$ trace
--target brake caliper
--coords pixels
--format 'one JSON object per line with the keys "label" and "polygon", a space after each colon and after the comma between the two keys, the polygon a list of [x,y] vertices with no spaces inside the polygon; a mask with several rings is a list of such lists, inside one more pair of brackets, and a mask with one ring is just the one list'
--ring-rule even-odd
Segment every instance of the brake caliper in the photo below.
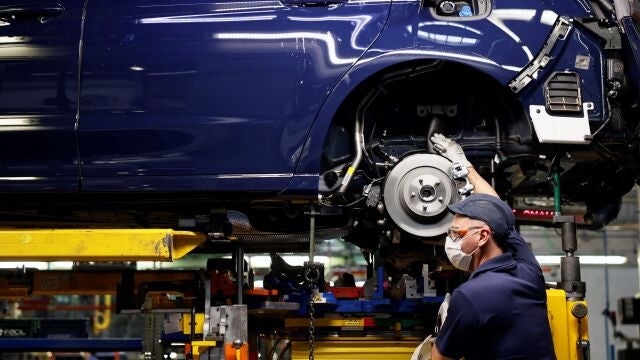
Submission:
{"label": "brake caliper", "polygon": [[458,163],[453,163],[451,169],[451,173],[452,177],[457,183],[463,181],[464,181],[464,185],[457,188],[458,192],[462,199],[468,196],[472,193],[474,189],[474,185],[469,182],[468,177],[469,172],[467,168],[462,165]]}

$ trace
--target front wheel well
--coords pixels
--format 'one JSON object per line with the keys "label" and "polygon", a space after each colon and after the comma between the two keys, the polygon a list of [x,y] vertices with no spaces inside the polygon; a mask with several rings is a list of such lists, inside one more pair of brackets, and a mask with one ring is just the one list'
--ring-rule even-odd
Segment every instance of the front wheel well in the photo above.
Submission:
{"label": "front wheel well", "polygon": [[[383,70],[363,81],[346,99],[337,111],[325,141],[321,163],[321,173],[351,160],[355,154],[354,127],[359,110],[363,118],[365,147],[371,151],[364,159],[374,161],[376,157],[390,156],[398,159],[415,151],[432,151],[426,135],[436,132],[442,132],[461,141],[463,146],[471,146],[475,149],[471,155],[479,159],[490,158],[501,146],[524,147],[520,151],[525,152],[532,139],[532,130],[526,114],[520,102],[509,90],[494,79],[480,71],[467,65],[448,61],[434,59],[409,62]],[[362,105],[368,99],[366,108]]]}

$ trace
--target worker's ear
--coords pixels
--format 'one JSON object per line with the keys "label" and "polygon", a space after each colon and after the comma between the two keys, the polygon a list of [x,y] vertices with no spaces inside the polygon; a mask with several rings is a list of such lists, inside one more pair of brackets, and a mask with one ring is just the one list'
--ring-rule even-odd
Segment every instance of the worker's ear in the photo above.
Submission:
{"label": "worker's ear", "polygon": [[490,230],[486,228],[482,228],[480,231],[480,238],[478,242],[478,246],[480,247],[484,245],[489,241],[491,232]]}

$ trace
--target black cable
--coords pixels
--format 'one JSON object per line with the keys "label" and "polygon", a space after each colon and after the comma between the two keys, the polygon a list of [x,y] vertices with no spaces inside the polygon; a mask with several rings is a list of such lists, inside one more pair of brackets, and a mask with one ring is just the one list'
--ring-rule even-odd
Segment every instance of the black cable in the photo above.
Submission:
{"label": "black cable", "polygon": [[335,205],[323,203],[319,203],[319,205],[323,206],[334,207],[342,208],[354,206],[356,204],[366,199],[365,197],[361,197],[356,200],[350,203],[346,204]]}
{"label": "black cable", "polygon": [[612,113],[612,109],[611,105],[607,99],[608,112],[608,116],[604,123],[591,135],[592,137],[593,138],[594,138],[608,125],[611,120],[613,116]]}
{"label": "black cable", "polygon": [[286,346],[284,347],[282,352],[278,355],[277,360],[284,360],[284,356],[287,352],[287,350],[291,350],[291,342],[288,342]]}
{"label": "black cable", "polygon": [[369,139],[369,148],[365,147],[365,152],[367,152],[367,150],[371,152],[371,158],[373,162],[373,163],[369,165],[372,165],[376,172],[377,177],[381,177],[379,170],[375,163],[375,159],[372,147],[373,135],[374,137],[376,127],[378,122],[374,122]]}
{"label": "black cable", "polygon": [[[593,140],[592,144],[594,144],[594,150],[601,156],[612,162],[616,162],[620,161],[620,159],[615,157],[615,153],[614,153],[603,145],[602,143]],[[603,152],[602,151],[606,152],[606,156]]]}
{"label": "black cable", "polygon": [[272,345],[271,352],[270,350],[268,357],[267,355],[267,360],[273,360],[273,357],[275,354],[278,344],[285,338],[281,337],[280,338],[279,337],[273,346]]}

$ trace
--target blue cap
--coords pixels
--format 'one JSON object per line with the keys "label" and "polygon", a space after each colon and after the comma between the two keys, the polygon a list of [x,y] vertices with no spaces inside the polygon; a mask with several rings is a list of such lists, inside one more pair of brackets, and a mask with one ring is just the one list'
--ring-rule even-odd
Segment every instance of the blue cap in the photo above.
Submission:
{"label": "blue cap", "polygon": [[466,5],[464,6],[463,6],[461,11],[459,12],[459,16],[464,17],[472,16],[473,14],[473,13],[470,6]]}
{"label": "blue cap", "polygon": [[515,224],[515,218],[512,209],[503,201],[499,198],[495,196],[484,194],[474,194],[459,202],[448,206],[449,210],[456,214],[458,214],[482,221],[488,225],[496,236],[503,238],[511,232]]}

